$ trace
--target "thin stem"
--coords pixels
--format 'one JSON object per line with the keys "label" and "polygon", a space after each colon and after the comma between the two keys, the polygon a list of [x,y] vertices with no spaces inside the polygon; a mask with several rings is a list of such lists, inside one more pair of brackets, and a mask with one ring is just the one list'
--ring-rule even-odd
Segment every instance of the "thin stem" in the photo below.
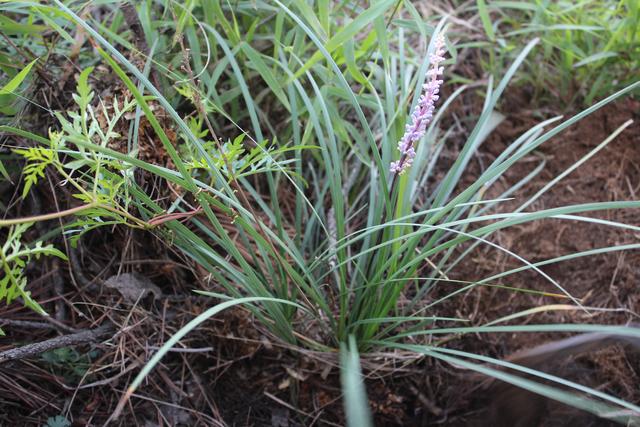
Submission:
{"label": "thin stem", "polygon": [[45,221],[60,218],[71,215],[75,214],[84,210],[91,209],[100,206],[96,201],[91,203],[87,204],[61,211],[47,214],[19,218],[9,219],[0,220],[0,227],[3,227],[20,224],[34,222]]}
{"label": "thin stem", "polygon": [[0,228],[19,224],[44,221],[62,218],[68,216],[90,209],[99,208],[118,214],[134,222],[134,224],[128,224],[132,227],[143,228],[153,228],[156,224],[151,224],[143,221],[128,213],[108,205],[104,205],[95,201],[90,203],[65,210],[57,212],[27,217],[0,220]]}
{"label": "thin stem", "polygon": [[58,161],[56,165],[56,168],[58,171],[66,180],[68,182],[73,186],[85,196],[90,198],[93,199],[93,195],[88,192],[69,175],[64,169],[61,163]]}

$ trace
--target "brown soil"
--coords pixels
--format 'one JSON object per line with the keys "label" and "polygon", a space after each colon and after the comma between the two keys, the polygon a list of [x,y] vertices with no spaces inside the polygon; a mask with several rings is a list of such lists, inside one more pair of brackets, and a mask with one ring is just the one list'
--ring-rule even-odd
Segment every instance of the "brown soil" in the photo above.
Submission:
{"label": "brown soil", "polygon": [[[636,200],[640,182],[640,130],[638,101],[627,99],[605,107],[546,143],[523,163],[512,168],[487,197],[495,197],[531,172],[544,159],[547,166],[538,176],[513,195],[514,199],[499,210],[506,211],[517,207],[603,141],[620,125],[631,118],[636,121],[605,148],[539,198],[527,211],[603,201]],[[619,310],[614,312],[551,311],[534,315],[528,323],[573,323],[622,324],[639,321],[640,295],[637,290],[639,251],[625,251],[586,257],[540,267],[585,306]],[[533,262],[591,249],[638,242],[638,233],[604,226],[565,220],[546,220],[526,224],[501,231],[493,240],[505,248]],[[604,425],[603,421],[546,401],[539,402],[535,397],[511,387],[495,390],[495,384],[481,399],[474,386],[465,396],[463,381],[455,393],[454,414],[464,414],[464,407],[470,408],[469,417],[454,418],[450,425],[459,425],[475,419],[479,425],[515,425],[516,420],[528,425]],[[640,380],[640,357],[615,345],[605,348],[580,354],[558,354],[552,362],[536,368],[565,377],[636,403],[640,400],[637,384]],[[479,324],[530,308],[550,304],[564,304],[564,300],[491,288],[477,288],[455,303],[454,312],[472,316],[472,322]],[[505,357],[517,351],[559,339],[559,334],[493,334],[475,338],[467,337],[456,344],[458,348],[497,357]],[[478,155],[478,164],[488,164],[524,131],[540,121],[528,111],[517,110],[517,105],[523,105],[521,97],[507,101],[502,111],[513,111],[485,143]],[[456,273],[456,278],[476,280],[523,265],[506,254],[486,247],[475,251]],[[502,283],[513,287],[559,292],[551,283],[534,271],[512,276]],[[588,213],[584,215],[635,225],[640,223],[639,210],[619,210]],[[507,408],[499,402],[508,396],[516,408]]]}
{"label": "brown soil", "polygon": [[[523,166],[513,168],[497,186],[495,193],[486,197],[498,196],[501,191],[521,179],[544,159],[547,163],[545,169],[535,179],[513,195],[515,200],[504,205],[504,211],[518,206],[594,148],[624,122],[630,119],[637,120],[605,148],[539,198],[527,211],[596,202],[638,200],[637,192],[640,188],[640,143],[639,102],[628,99],[604,108],[543,145]],[[636,313],[640,307],[640,297],[636,289],[638,271],[635,266],[640,258],[640,251],[629,251],[579,258],[567,262],[548,265],[541,268],[586,306],[625,309]],[[532,262],[597,248],[638,242],[638,234],[631,231],[593,224],[559,219],[529,223],[502,231],[496,242]],[[541,304],[555,304],[563,302],[556,299],[509,292],[484,290],[482,313],[486,318],[495,318],[518,309]],[[459,273],[470,280],[522,265],[520,262],[492,249],[478,250],[473,263]],[[525,112],[510,116],[487,142],[481,155],[491,159],[501,152],[523,129],[537,122]],[[637,209],[591,212],[583,215],[635,225],[640,224],[640,213]],[[534,271],[510,280],[509,284],[532,289],[559,292],[548,281]],[[594,321],[622,322],[637,319],[627,311],[617,314],[595,314]],[[584,318],[584,313],[576,312],[574,319]],[[566,313],[560,318],[569,320]]]}

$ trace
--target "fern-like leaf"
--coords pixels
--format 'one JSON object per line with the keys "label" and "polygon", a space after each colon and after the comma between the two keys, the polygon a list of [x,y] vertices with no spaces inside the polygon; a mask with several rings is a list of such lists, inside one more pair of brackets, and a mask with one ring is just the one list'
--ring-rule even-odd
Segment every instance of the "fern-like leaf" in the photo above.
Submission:
{"label": "fern-like leaf", "polygon": [[24,244],[22,240],[23,233],[32,225],[29,223],[23,223],[15,226],[9,229],[7,240],[2,246],[0,250],[0,259],[2,263],[2,275],[0,278],[0,301],[5,301],[8,305],[20,297],[26,306],[40,314],[46,315],[44,309],[31,297],[31,293],[26,289],[27,285],[27,280],[24,271],[29,261],[33,258],[38,258],[41,256],[55,256],[66,260],[66,256],[60,251],[50,244],[46,245],[39,241],[30,246]]}
{"label": "fern-like leaf", "polygon": [[47,166],[53,163],[55,156],[54,151],[48,148],[42,147],[31,147],[24,149],[18,149],[12,150],[17,154],[22,155],[27,161],[27,165],[23,168],[24,182],[24,186],[22,194],[23,200],[27,196],[32,186],[38,182],[40,178],[44,177],[44,172]]}

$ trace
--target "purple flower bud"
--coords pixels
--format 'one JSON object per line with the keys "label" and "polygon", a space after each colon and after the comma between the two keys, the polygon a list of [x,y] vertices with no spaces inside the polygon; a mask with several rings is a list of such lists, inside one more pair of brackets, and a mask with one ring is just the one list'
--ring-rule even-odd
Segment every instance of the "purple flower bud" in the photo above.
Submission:
{"label": "purple flower bud", "polygon": [[411,123],[406,125],[404,135],[397,145],[400,152],[400,160],[392,162],[390,166],[391,173],[403,174],[412,164],[416,154],[414,144],[418,142],[423,136],[435,110],[435,103],[439,98],[438,94],[443,81],[437,78],[444,73],[444,68],[439,65],[444,59],[444,34],[440,33],[435,40],[435,52],[429,56],[430,63],[430,67],[426,74],[428,80],[423,86],[424,93],[420,97],[418,103],[411,115]]}

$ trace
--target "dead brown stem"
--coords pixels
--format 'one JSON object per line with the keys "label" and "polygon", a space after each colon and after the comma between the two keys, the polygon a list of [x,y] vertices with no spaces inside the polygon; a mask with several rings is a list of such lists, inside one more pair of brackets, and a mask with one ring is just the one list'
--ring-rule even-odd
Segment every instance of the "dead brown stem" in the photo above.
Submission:
{"label": "dead brown stem", "polygon": [[36,343],[31,344],[5,351],[0,353],[0,364],[13,360],[17,360],[40,354],[46,351],[58,348],[80,344],[92,343],[111,332],[114,328],[110,325],[104,325],[91,330],[86,330],[76,333],[57,337]]}

